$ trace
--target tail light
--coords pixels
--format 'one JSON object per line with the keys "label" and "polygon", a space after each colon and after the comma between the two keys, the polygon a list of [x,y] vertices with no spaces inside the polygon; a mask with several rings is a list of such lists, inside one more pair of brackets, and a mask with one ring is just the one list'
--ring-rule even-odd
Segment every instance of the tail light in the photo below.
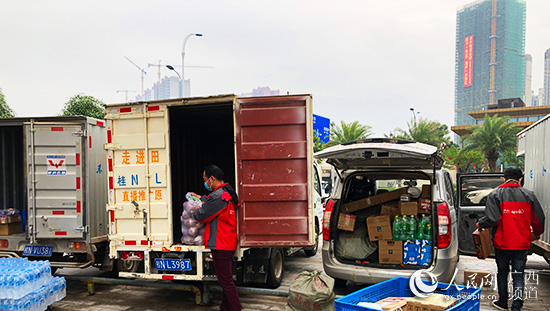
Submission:
{"label": "tail light", "polygon": [[329,241],[330,237],[330,225],[332,212],[335,204],[336,203],[332,200],[328,200],[325,209],[323,216],[323,224],[322,228],[323,234],[323,239],[327,241]]}
{"label": "tail light", "polygon": [[6,240],[2,239],[1,241],[0,239],[0,248],[8,248],[9,244],[8,240]]}
{"label": "tail light", "polygon": [[442,202],[437,205],[438,225],[438,248],[446,248],[450,246],[451,240],[451,221],[450,214],[448,206],[446,202]]}
{"label": "tail light", "polygon": [[86,250],[87,248],[87,246],[85,242],[69,242],[68,244],[68,248],[72,250]]}
{"label": "tail light", "polygon": [[144,253],[139,251],[123,251],[122,253],[121,251],[120,257],[122,260],[126,260],[143,261]]}

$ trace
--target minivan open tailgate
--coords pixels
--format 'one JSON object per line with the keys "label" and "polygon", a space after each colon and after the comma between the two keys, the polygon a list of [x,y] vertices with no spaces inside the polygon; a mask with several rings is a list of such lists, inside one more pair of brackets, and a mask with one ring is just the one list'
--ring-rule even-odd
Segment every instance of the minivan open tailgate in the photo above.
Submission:
{"label": "minivan open tailgate", "polygon": [[401,168],[432,169],[439,169],[443,164],[443,160],[436,154],[437,147],[416,142],[386,138],[372,138],[339,145],[331,147],[316,153],[314,158],[322,158],[327,159],[327,162],[341,170],[345,169],[386,168]]}

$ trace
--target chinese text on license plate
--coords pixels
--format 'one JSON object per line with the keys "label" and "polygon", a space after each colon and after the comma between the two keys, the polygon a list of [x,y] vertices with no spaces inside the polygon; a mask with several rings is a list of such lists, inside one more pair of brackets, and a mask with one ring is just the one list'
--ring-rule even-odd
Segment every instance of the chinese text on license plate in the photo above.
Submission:
{"label": "chinese text on license plate", "polygon": [[168,259],[156,258],[155,261],[155,265],[157,270],[170,271],[187,271],[191,270],[191,263],[190,259]]}
{"label": "chinese text on license plate", "polygon": [[50,257],[52,256],[53,248],[53,246],[49,246],[31,245],[25,245],[23,252],[23,256],[33,256]]}

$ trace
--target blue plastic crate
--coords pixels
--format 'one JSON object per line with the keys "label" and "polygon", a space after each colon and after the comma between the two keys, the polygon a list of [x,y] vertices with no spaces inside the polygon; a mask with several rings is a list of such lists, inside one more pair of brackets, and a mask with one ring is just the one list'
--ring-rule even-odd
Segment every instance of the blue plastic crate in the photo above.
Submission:
{"label": "blue plastic crate", "polygon": [[[336,311],[355,311],[376,310],[356,305],[360,302],[376,302],[385,298],[392,297],[415,297],[409,287],[409,278],[401,277],[397,277],[392,279],[370,286],[340,298],[335,300],[335,307]],[[459,299],[459,302],[446,311],[480,311],[480,301],[481,289],[473,287],[467,288],[463,286],[457,286],[462,290],[458,290],[454,284],[450,286],[446,291],[448,284],[442,283],[438,283],[437,289],[433,292],[451,296]],[[431,283],[424,281],[426,283],[431,286]]]}

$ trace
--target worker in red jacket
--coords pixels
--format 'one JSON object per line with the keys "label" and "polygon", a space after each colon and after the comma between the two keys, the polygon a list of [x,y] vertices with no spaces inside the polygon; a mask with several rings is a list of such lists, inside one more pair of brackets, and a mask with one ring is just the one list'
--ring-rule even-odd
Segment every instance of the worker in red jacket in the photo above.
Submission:
{"label": "worker in red jacket", "polygon": [[482,217],[476,225],[479,228],[493,228],[492,232],[497,268],[497,279],[499,299],[492,302],[493,306],[500,310],[508,310],[508,274],[512,265],[513,292],[511,310],[521,310],[523,304],[524,282],[524,272],[528,252],[532,240],[538,239],[544,230],[545,217],[539,201],[533,192],[522,187],[521,184],[523,175],[521,170],[517,168],[507,168],[504,173],[504,183],[488,195],[485,212],[486,216]]}
{"label": "worker in red jacket", "polygon": [[223,291],[223,296],[220,310],[237,311],[241,310],[241,304],[233,278],[232,272],[233,258],[238,243],[236,210],[238,205],[238,197],[235,191],[229,184],[224,182],[224,173],[217,165],[210,165],[204,170],[203,175],[204,185],[207,190],[212,192],[207,196],[201,197],[194,193],[190,193],[194,196],[200,198],[203,203],[201,207],[196,207],[193,217],[197,221],[206,223],[206,228],[204,234],[204,240],[205,246],[211,250],[218,281]]}

